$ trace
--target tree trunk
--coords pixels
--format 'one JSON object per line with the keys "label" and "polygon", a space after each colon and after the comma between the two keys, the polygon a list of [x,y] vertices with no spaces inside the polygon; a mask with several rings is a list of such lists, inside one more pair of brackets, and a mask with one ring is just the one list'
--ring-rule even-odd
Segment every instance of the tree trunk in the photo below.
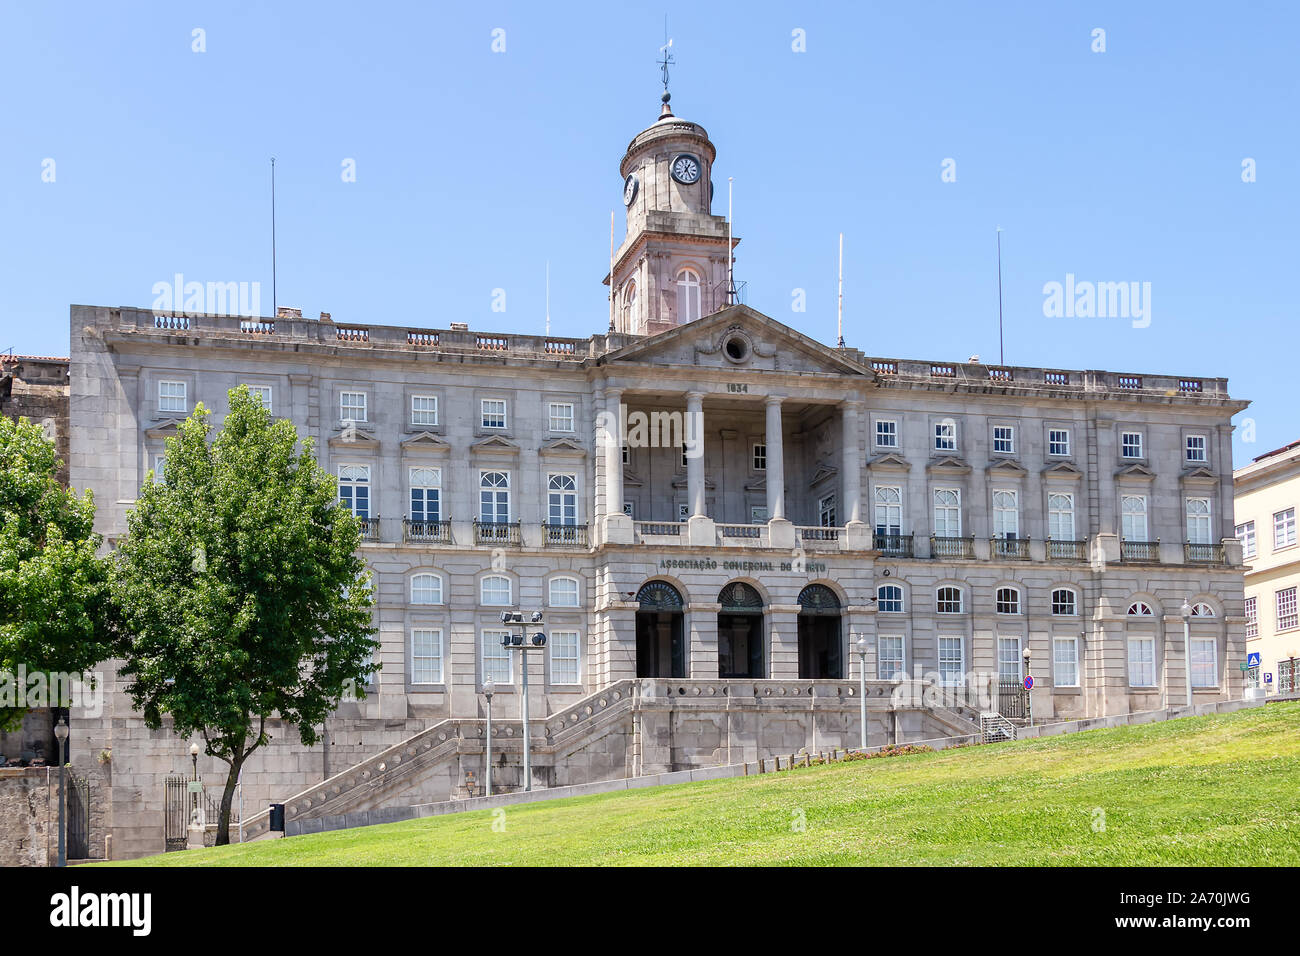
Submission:
{"label": "tree trunk", "polygon": [[220,805],[218,828],[214,845],[223,846],[230,844],[229,827],[233,798],[239,781],[240,771],[248,754],[244,754],[231,762]]}

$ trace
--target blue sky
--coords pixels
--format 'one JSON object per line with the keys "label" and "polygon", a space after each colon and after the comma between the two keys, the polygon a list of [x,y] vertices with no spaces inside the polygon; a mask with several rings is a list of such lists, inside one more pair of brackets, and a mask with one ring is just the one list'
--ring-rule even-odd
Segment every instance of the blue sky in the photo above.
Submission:
{"label": "blue sky", "polygon": [[[1238,420],[1237,463],[1294,439],[1300,191],[1300,72],[1294,68],[1299,9],[1289,3],[668,3],[653,10],[626,4],[0,3],[0,350],[66,355],[69,303],[149,306],[154,284],[181,272],[187,280],[262,282],[263,313],[270,310],[269,157],[277,156],[279,302],[340,321],[533,332],[543,329],[546,261],[550,260],[552,332],[583,336],[605,328],[609,211],[622,209],[618,164],[629,139],[657,117],[664,12],[674,39],[673,102],[677,114],[705,125],[717,147],[715,213],[726,213],[726,178],[735,178],[737,279],[747,282],[747,303],[827,343],[835,341],[836,235],[845,232],[846,342],[872,355],[942,360],[998,357],[995,227],[1003,228],[1006,361],[1018,364],[1228,377],[1234,395],[1255,402]],[[1072,275],[1087,281],[1151,283],[1150,327],[1121,318],[1046,318],[1043,285]],[[806,290],[807,311],[792,312],[793,289]],[[506,313],[491,311],[496,288],[506,290]],[[1244,159],[1255,160],[1257,181],[1242,182]],[[804,30],[807,52],[792,51],[792,31]],[[505,30],[505,53],[492,52],[495,28]],[[356,160],[356,182],[342,180],[345,159]],[[955,160],[956,182],[941,180],[945,159]],[[192,52],[194,29],[203,29],[206,53]],[[1105,29],[1105,52],[1093,52],[1095,28]],[[44,160],[54,159],[55,182],[42,182]],[[1255,442],[1243,442],[1243,418],[1253,419]]]}

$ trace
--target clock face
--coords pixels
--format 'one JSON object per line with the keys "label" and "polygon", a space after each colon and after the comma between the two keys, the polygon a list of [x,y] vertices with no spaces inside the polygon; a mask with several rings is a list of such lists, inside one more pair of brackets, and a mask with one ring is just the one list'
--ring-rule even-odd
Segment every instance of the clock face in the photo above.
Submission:
{"label": "clock face", "polygon": [[625,205],[630,206],[634,201],[637,195],[639,187],[639,178],[634,174],[630,174],[625,178],[624,193],[624,197]]}
{"label": "clock face", "polygon": [[695,156],[688,154],[680,154],[672,160],[671,169],[671,176],[680,183],[690,185],[698,181],[701,174],[701,166],[699,161]]}

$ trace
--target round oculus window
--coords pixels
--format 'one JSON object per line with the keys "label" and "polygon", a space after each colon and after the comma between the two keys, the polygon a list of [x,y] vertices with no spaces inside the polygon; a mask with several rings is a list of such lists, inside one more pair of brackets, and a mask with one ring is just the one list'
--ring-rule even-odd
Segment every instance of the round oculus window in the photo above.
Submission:
{"label": "round oculus window", "polygon": [[726,340],[723,347],[724,353],[728,359],[734,362],[744,362],[749,356],[749,344],[744,337],[737,335],[733,335]]}

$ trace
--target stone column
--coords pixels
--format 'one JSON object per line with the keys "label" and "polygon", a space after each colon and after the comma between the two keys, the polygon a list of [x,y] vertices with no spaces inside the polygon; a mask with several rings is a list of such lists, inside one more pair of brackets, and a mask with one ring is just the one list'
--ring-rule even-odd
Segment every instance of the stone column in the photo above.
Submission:
{"label": "stone column", "polygon": [[687,653],[687,677],[696,680],[717,680],[719,676],[719,644],[717,624],[722,605],[715,602],[692,602],[686,608],[686,619],[684,623],[684,636],[688,642]]}
{"label": "stone column", "polygon": [[605,468],[605,523],[603,539],[605,543],[631,544],[634,538],[631,518],[623,513],[623,481],[621,407],[622,390],[617,388],[607,388],[605,406],[598,432],[598,442],[602,444]]}
{"label": "stone column", "polygon": [[798,616],[801,609],[799,605],[773,605],[768,606],[768,678],[780,680],[796,680],[799,676]]}
{"label": "stone column", "polygon": [[770,395],[765,401],[766,409],[766,425],[765,429],[767,506],[769,515],[769,541],[771,547],[793,550],[796,542],[794,526],[786,517],[784,511],[784,455],[781,405],[784,398]]}
{"label": "stone column", "polygon": [[842,491],[844,500],[841,504],[845,525],[844,548],[850,550],[869,550],[871,546],[870,529],[861,519],[861,478],[862,462],[860,454],[860,411],[862,403],[856,400],[847,400],[842,405]]}
{"label": "stone column", "polygon": [[690,514],[688,521],[688,542],[694,546],[712,546],[716,544],[715,522],[705,513],[706,488],[704,466],[705,449],[702,404],[704,393],[693,391],[687,393],[687,413],[684,431],[686,440],[688,499],[688,507]]}

